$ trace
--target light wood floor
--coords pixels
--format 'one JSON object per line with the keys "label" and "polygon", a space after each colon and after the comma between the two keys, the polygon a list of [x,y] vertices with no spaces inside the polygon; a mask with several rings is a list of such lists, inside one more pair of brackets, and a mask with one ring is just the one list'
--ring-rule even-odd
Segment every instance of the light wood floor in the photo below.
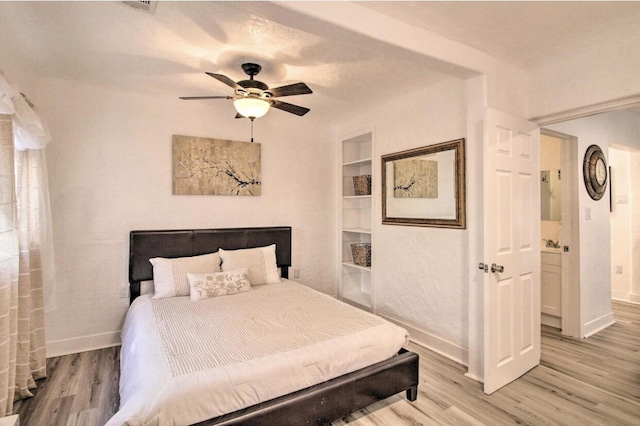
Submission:
{"label": "light wood floor", "polygon": [[[640,425],[640,305],[614,302],[614,312],[617,323],[588,339],[581,340],[562,337],[559,332],[543,326],[541,364],[519,379],[489,396],[483,393],[481,384],[463,376],[467,368],[416,345],[410,345],[410,349],[420,354],[420,382],[418,400],[413,403],[408,402],[402,393],[332,424],[339,426],[347,423],[360,426],[377,425],[581,425]],[[35,397],[14,404],[23,426],[42,425],[102,425],[118,408],[118,347],[48,359],[49,378],[39,382]]]}

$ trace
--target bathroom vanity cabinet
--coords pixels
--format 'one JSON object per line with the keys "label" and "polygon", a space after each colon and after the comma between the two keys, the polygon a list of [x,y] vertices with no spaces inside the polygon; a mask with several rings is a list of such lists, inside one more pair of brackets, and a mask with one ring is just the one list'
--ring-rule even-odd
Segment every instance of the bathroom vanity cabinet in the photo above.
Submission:
{"label": "bathroom vanity cabinet", "polygon": [[562,314],[561,309],[561,283],[562,271],[561,258],[562,254],[560,249],[547,248],[543,248],[541,255],[541,318],[542,324],[557,328],[561,328],[561,318]]}

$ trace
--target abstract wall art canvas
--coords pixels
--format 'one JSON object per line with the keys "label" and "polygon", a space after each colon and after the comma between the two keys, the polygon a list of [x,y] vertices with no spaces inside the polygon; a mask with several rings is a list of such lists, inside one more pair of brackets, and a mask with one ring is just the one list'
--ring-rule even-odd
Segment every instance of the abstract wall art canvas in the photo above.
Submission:
{"label": "abstract wall art canvas", "polygon": [[261,144],[210,138],[174,135],[172,151],[173,163],[173,195],[233,195],[256,196],[261,195]]}
{"label": "abstract wall art canvas", "polygon": [[433,160],[429,160],[427,155],[418,158],[398,160],[394,162],[394,197],[399,198],[438,198],[438,162]]}

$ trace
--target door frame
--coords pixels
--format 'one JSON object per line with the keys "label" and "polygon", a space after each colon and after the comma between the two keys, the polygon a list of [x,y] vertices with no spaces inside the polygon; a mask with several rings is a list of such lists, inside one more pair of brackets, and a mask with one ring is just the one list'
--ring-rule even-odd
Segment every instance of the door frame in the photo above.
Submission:
{"label": "door frame", "polygon": [[562,181],[562,226],[561,236],[562,246],[569,246],[569,252],[562,252],[561,275],[561,307],[562,311],[561,324],[562,335],[582,338],[580,326],[580,284],[579,280],[580,262],[579,218],[578,196],[579,192],[578,138],[573,136],[545,128],[540,126],[540,133],[561,140],[562,146],[561,170],[565,177]]}

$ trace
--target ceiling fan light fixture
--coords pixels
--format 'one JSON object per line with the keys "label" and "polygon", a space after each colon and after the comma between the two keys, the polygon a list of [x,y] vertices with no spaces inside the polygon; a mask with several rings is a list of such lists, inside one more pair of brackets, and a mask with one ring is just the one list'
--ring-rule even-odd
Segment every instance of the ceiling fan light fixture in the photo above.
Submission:
{"label": "ceiling fan light fixture", "polygon": [[262,99],[254,97],[242,97],[234,100],[234,106],[237,112],[241,115],[245,117],[253,119],[262,117],[269,111],[270,107],[270,103]]}

